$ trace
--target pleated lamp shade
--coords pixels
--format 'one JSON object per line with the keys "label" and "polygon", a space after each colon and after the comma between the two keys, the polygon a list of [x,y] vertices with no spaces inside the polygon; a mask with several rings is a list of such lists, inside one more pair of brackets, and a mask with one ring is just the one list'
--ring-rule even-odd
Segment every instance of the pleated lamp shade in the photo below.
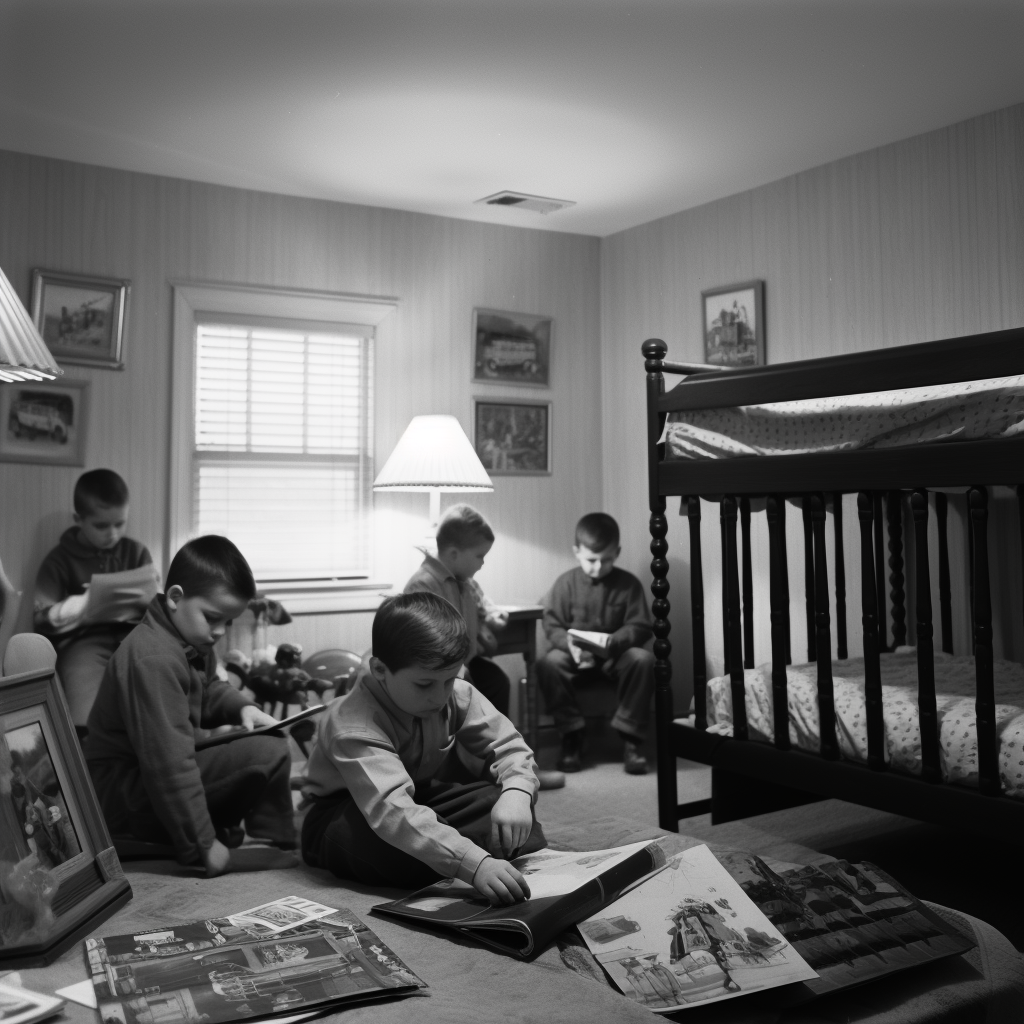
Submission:
{"label": "pleated lamp shade", "polygon": [[493,491],[492,481],[455,416],[446,415],[421,415],[413,418],[374,482],[374,490],[407,491],[425,491],[430,493],[431,524],[436,524],[439,517],[441,491]]}
{"label": "pleated lamp shade", "polygon": [[0,383],[39,380],[53,380],[63,372],[57,365],[35,326],[7,278],[0,269]]}

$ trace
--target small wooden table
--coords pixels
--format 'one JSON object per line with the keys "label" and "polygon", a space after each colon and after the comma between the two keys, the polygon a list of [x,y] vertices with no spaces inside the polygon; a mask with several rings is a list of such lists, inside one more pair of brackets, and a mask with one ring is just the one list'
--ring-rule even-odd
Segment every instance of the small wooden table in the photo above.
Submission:
{"label": "small wooden table", "polygon": [[525,663],[526,683],[524,690],[520,692],[520,717],[523,733],[528,745],[535,751],[537,747],[539,710],[535,666],[537,654],[537,625],[544,612],[540,606],[501,607],[508,615],[508,623],[502,631],[494,631],[498,644],[496,655],[521,654]]}

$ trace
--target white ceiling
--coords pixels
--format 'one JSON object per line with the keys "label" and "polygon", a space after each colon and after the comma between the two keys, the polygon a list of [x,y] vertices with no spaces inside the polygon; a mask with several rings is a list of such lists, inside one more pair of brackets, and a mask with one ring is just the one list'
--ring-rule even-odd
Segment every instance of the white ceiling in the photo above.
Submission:
{"label": "white ceiling", "polygon": [[[1024,0],[205,0],[0,0],[0,148],[215,183],[507,224],[603,236],[851,154],[1024,101]],[[471,204],[503,188],[576,201],[576,207],[546,216]]]}

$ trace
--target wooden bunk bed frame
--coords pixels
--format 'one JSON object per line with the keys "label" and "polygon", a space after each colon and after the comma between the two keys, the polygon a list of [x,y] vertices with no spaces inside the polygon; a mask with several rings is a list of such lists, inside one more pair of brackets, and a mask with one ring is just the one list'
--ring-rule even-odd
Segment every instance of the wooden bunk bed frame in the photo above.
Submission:
{"label": "wooden bunk bed frame", "polygon": [[[658,338],[643,343],[647,385],[647,416],[659,819],[662,828],[677,831],[679,818],[710,811],[716,823],[823,798],[834,797],[923,820],[1024,841],[1024,800],[1001,795],[993,686],[992,615],[989,580],[988,485],[1016,486],[1024,539],[1024,437],[869,450],[700,461],[666,459],[662,433],[668,413],[844,395],[986,379],[1024,373],[1024,328],[934,342],[798,362],[732,370],[666,361],[667,345]],[[928,488],[968,488],[970,573],[980,777],[977,789],[941,782],[933,666],[933,633],[928,538]],[[787,719],[777,715],[773,744],[748,739],[743,668],[753,666],[753,592],[749,540],[750,498],[765,497],[769,531],[773,707],[787,708],[786,664],[790,662],[789,595],[785,525],[786,498],[802,498],[809,662],[816,662],[821,741],[817,754],[791,748]],[[840,519],[843,493],[858,493],[869,764],[841,759],[836,739],[832,679],[832,646],[826,556],[826,494],[833,499],[838,656],[846,658],[845,563]],[[922,776],[887,771],[879,655],[886,645],[882,506],[888,521],[893,646],[906,641],[902,510],[909,496],[914,541],[919,715],[922,739]],[[699,497],[720,501],[723,579],[722,615],[734,724],[732,738],[706,732],[706,670]],[[668,496],[681,497],[680,513],[689,517],[694,704],[694,724],[675,719],[673,710],[666,507]],[[945,495],[936,490],[941,648],[953,651]],[[712,765],[712,799],[678,805],[676,757]],[[684,375],[684,380],[666,392],[665,373]],[[742,527],[742,558],[736,542],[737,519]]]}

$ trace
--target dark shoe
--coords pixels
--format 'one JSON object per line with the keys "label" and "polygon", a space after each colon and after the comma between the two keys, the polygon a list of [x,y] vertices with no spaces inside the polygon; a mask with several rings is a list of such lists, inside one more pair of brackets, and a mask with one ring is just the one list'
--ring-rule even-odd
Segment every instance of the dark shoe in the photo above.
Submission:
{"label": "dark shoe", "polygon": [[561,755],[556,765],[558,771],[569,773],[579,772],[582,767],[581,755],[583,730],[576,730],[565,734],[562,739],[562,746]]}
{"label": "dark shoe", "polygon": [[627,740],[625,745],[624,758],[624,769],[626,773],[633,775],[645,775],[648,771],[648,765],[646,760],[641,753],[639,745],[636,741]]}
{"label": "dark shoe", "polygon": [[554,771],[537,769],[536,774],[539,781],[539,790],[550,790],[564,788],[566,780],[564,771]]}
{"label": "dark shoe", "polygon": [[244,841],[246,836],[244,828],[240,826],[235,826],[231,827],[224,827],[216,830],[216,837],[223,845],[229,849],[235,849],[241,847]]}

